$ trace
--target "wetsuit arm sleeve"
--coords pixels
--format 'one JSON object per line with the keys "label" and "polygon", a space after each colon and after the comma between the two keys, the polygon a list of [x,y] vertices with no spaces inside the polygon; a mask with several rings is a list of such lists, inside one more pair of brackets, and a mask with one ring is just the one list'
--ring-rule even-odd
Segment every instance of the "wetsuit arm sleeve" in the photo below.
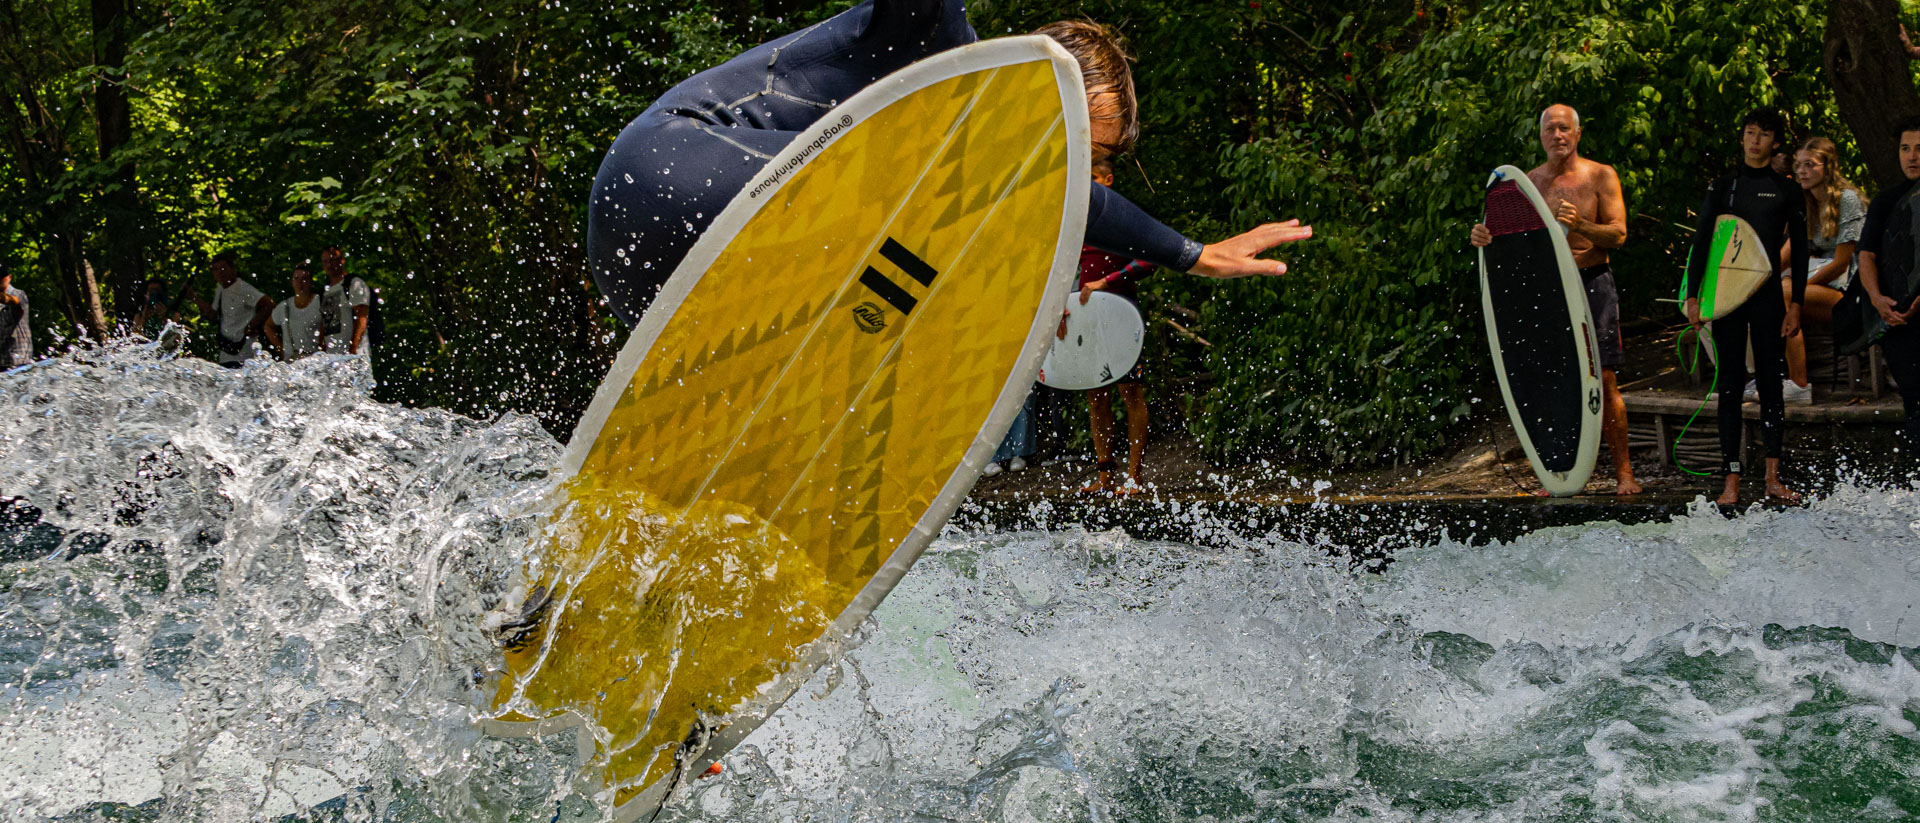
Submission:
{"label": "wetsuit arm sleeve", "polygon": [[1101,184],[1090,181],[1092,188],[1085,238],[1087,244],[1124,257],[1141,260],[1178,272],[1187,272],[1199,261],[1202,245],[1159,222],[1137,206]]}
{"label": "wetsuit arm sleeve", "polygon": [[1808,275],[1809,255],[1804,197],[1789,198],[1790,205],[1788,220],[1788,240],[1791,245],[1790,275],[1792,279],[1792,303],[1803,304]]}
{"label": "wetsuit arm sleeve", "polygon": [[1888,214],[1891,209],[1892,198],[1884,194],[1874,199],[1868,208],[1856,250],[1856,254],[1879,254],[1880,244]]}
{"label": "wetsuit arm sleeve", "polygon": [[[964,0],[874,0],[872,14],[868,27],[861,35],[863,40],[903,44],[932,38],[942,26],[968,27]],[[969,36],[961,39],[957,42],[971,42],[978,38]]]}
{"label": "wetsuit arm sleeve", "polygon": [[1710,250],[1715,223],[1719,213],[1717,205],[1722,199],[1717,196],[1720,183],[1716,180],[1709,188],[1701,207],[1687,266],[1683,299],[1699,298],[1705,268]]}

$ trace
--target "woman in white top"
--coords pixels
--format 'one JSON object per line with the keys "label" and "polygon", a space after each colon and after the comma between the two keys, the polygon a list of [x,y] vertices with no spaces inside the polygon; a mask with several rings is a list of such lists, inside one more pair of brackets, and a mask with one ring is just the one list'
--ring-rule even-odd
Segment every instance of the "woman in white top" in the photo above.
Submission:
{"label": "woman in white top", "polygon": [[[1805,192],[1809,251],[1808,274],[1801,317],[1803,329],[1814,323],[1831,327],[1833,310],[1856,271],[1854,253],[1865,219],[1864,201],[1858,189],[1844,176],[1834,142],[1823,137],[1811,137],[1801,143],[1794,155],[1793,174]],[[1811,403],[1811,396],[1806,359],[1805,333],[1799,334],[1785,342],[1789,385],[1784,388],[1790,402]],[[1789,294],[1793,284],[1783,277],[1781,288]]]}
{"label": "woman in white top", "polygon": [[326,321],[322,306],[313,289],[310,267],[304,263],[294,267],[291,280],[294,296],[275,307],[265,331],[275,350],[281,352],[283,358],[290,361],[324,349]]}

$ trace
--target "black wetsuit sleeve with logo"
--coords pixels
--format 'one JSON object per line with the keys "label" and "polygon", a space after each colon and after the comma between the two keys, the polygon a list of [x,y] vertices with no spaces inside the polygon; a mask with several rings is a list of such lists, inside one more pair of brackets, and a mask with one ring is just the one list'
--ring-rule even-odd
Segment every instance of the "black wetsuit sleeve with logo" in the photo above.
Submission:
{"label": "black wetsuit sleeve with logo", "polygon": [[[593,276],[617,315],[633,324],[718,213],[763,171],[767,163],[832,109],[866,87],[922,58],[977,41],[962,0],[878,0],[861,4],[819,24],[765,43],[677,84],[622,130],[600,167],[589,200],[588,256]],[[1185,272],[1198,261],[1201,245],[1166,226],[1119,195],[1089,180],[1091,191],[1085,242],[1103,249]]]}
{"label": "black wetsuit sleeve with logo", "polygon": [[1732,173],[1714,180],[1700,209],[1687,269],[1685,298],[1699,298],[1717,219],[1722,214],[1730,214],[1744,219],[1760,238],[1769,261],[1777,269],[1783,244],[1791,243],[1790,273],[1793,284],[1793,302],[1800,303],[1804,297],[1808,258],[1803,190],[1795,181],[1768,168],[1758,169],[1743,165]]}

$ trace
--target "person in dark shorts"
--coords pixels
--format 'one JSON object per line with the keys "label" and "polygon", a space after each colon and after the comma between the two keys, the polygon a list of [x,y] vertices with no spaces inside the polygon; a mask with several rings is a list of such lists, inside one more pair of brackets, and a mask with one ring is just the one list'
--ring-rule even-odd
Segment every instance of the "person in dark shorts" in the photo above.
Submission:
{"label": "person in dark shorts", "polygon": [[1714,320],[1713,339],[1718,367],[1718,424],[1726,478],[1718,503],[1729,507],[1739,502],[1743,416],[1741,400],[1746,379],[1746,349],[1751,341],[1762,417],[1762,436],[1765,446],[1765,485],[1767,497],[1782,502],[1798,502],[1801,496],[1786,487],[1779,478],[1785,410],[1782,380],[1785,373],[1784,340],[1798,334],[1800,305],[1804,297],[1809,254],[1803,189],[1795,180],[1772,169],[1772,156],[1785,143],[1786,119],[1776,110],[1760,107],[1743,118],[1741,130],[1742,164],[1712,182],[1701,208],[1687,271],[1684,311],[1691,324],[1701,325],[1699,293],[1718,217],[1723,214],[1738,216],[1752,226],[1766,250],[1766,259],[1778,266],[1783,247],[1790,249],[1789,289],[1762,288],[1736,309]]}
{"label": "person in dark shorts", "polygon": [[[1115,421],[1112,405],[1113,385],[1089,391],[1091,434],[1095,449],[1097,477],[1081,492],[1129,495],[1145,490],[1141,480],[1145,441],[1150,423],[1143,380],[1145,352],[1133,368],[1116,383],[1126,409],[1129,450],[1128,471],[1124,482],[1116,485],[1113,478],[1116,462],[1113,458],[1111,439]],[[1103,291],[1123,297],[1138,306],[1138,283],[1155,266],[1140,260],[1129,260],[1091,246],[1084,246],[1081,254],[1078,303],[1086,304],[1094,291]],[[1110,187],[1115,176],[1111,160],[1101,160],[1093,164],[1094,179],[1104,187]]]}
{"label": "person in dark shorts", "polygon": [[[784,148],[831,109],[878,80],[921,59],[978,40],[961,0],[871,0],[818,24],[761,45],[676,85],[626,126],[607,153],[590,192],[588,246],[592,275],[619,318],[633,325],[717,214]],[[1170,229],[1106,187],[1092,183],[1085,241],[1097,247],[1203,277],[1234,277],[1284,274],[1285,264],[1256,257],[1274,246],[1311,237],[1311,229],[1294,221],[1266,224],[1225,241],[1205,246]],[[1058,41],[1080,64],[1087,91],[1094,159],[1124,152],[1136,138],[1138,119],[1128,57],[1108,30],[1090,22],[1053,23],[1037,31]]]}
{"label": "person in dark shorts", "polygon": [[1878,341],[1903,401],[1905,416],[1904,432],[1911,452],[1908,463],[1911,468],[1920,460],[1920,300],[1911,295],[1902,300],[1889,296],[1882,288],[1881,270],[1884,257],[1900,254],[1911,260],[1917,256],[1912,248],[1897,249],[1888,244],[1889,221],[1920,180],[1920,117],[1911,117],[1897,124],[1899,161],[1905,181],[1882,192],[1874,198],[1868,208],[1858,247],[1858,275],[1872,306],[1889,328]]}
{"label": "person in dark shorts", "polygon": [[[1596,353],[1602,369],[1603,405],[1602,431],[1614,464],[1617,495],[1632,495],[1643,491],[1631,468],[1626,407],[1617,383],[1617,370],[1625,361],[1617,287],[1610,266],[1610,251],[1623,245],[1627,235],[1623,192],[1614,168],[1579,155],[1581,132],[1579,113],[1567,105],[1552,105],[1540,117],[1540,140],[1548,160],[1527,174],[1562,227],[1585,287],[1594,325]],[[1491,244],[1492,234],[1485,224],[1475,224],[1469,238],[1476,248]]]}

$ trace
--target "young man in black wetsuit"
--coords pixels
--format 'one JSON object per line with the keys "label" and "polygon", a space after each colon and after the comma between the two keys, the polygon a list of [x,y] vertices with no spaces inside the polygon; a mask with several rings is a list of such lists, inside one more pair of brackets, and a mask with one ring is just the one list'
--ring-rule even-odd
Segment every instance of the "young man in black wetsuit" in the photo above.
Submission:
{"label": "young man in black wetsuit", "polygon": [[[712,220],[771,159],[830,110],[864,88],[918,60],[980,39],[967,21],[964,0],[871,0],[821,23],[754,48],[677,85],[625,127],[603,161],[592,190],[589,214],[589,259],[596,282],[622,320],[633,325]],[[1085,239],[1090,245],[1181,272],[1220,278],[1284,274],[1285,264],[1256,257],[1274,246],[1311,237],[1311,229],[1294,221],[1267,224],[1227,240],[1205,246],[1173,231],[1106,187],[1092,183]],[[1099,25],[1066,21],[1041,28],[1075,56],[1082,69],[1088,100],[1094,159],[1126,151],[1137,132],[1137,112],[1127,56]]]}
{"label": "young man in black wetsuit", "polygon": [[1799,309],[1804,295],[1808,255],[1803,193],[1795,181],[1772,168],[1772,157],[1785,140],[1785,117],[1771,108],[1753,110],[1742,122],[1741,139],[1743,161],[1732,172],[1712,182],[1701,208],[1688,268],[1684,310],[1690,323],[1701,325],[1699,295],[1717,218],[1728,213],[1748,222],[1762,241],[1769,261],[1780,261],[1783,244],[1790,244],[1791,300],[1786,300],[1778,288],[1762,288],[1740,307],[1714,321],[1713,339],[1718,367],[1718,424],[1726,478],[1718,503],[1726,507],[1738,504],[1743,423],[1741,398],[1746,380],[1746,350],[1751,337],[1762,416],[1767,497],[1784,502],[1799,502],[1800,496],[1783,485],[1778,476],[1785,409],[1781,381],[1784,370],[1784,340],[1799,333]]}
{"label": "young man in black wetsuit", "polygon": [[1869,207],[1857,250],[1860,279],[1872,305],[1889,328],[1879,342],[1902,398],[1905,412],[1905,434],[1910,450],[1909,465],[1920,459],[1920,301],[1911,296],[1900,302],[1882,290],[1881,267],[1883,257],[1912,251],[1896,250],[1887,245],[1888,223],[1903,201],[1912,194],[1920,177],[1920,117],[1911,117],[1897,124],[1899,160],[1905,181],[1876,196]]}

